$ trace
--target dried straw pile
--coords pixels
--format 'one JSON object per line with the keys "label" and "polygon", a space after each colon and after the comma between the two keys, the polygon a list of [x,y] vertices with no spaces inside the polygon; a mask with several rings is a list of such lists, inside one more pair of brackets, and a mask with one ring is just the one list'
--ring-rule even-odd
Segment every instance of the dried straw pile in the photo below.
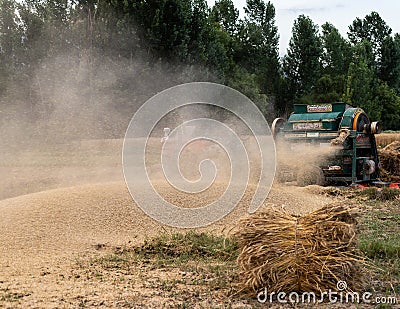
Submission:
{"label": "dried straw pile", "polygon": [[394,141],[379,151],[379,159],[381,164],[380,175],[381,179],[387,181],[400,181],[400,141]]}
{"label": "dried straw pile", "polygon": [[356,247],[355,235],[356,215],[353,208],[347,208],[334,204],[300,217],[293,216],[281,210],[271,209],[266,212],[250,216],[242,221],[237,235],[241,251],[237,260],[240,268],[239,281],[239,287],[246,292],[253,293],[265,288],[269,291],[280,292],[313,292],[317,294],[330,289],[337,290],[336,285],[339,280],[345,280],[349,289],[355,291],[360,290],[365,285],[361,270],[363,259],[359,257]]}

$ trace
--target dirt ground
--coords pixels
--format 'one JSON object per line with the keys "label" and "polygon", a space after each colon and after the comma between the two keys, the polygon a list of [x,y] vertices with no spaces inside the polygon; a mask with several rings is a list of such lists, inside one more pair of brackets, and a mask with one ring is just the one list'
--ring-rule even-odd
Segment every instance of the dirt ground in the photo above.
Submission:
{"label": "dirt ground", "polygon": [[[160,293],[157,286],[145,285],[137,278],[144,277],[142,273],[132,274],[127,281],[120,281],[114,276],[106,280],[82,279],[74,275],[78,261],[102,254],[100,248],[139,244],[146,238],[178,230],[163,226],[146,215],[133,201],[124,182],[121,165],[122,140],[103,140],[99,141],[87,141],[66,145],[58,145],[51,148],[36,148],[26,151],[5,155],[0,164],[1,179],[0,184],[0,295],[0,307],[41,308],[62,308],[92,306],[115,307],[159,307],[163,303],[166,307],[177,306],[173,297]],[[270,207],[283,207],[289,212],[299,214],[314,210],[334,200],[334,198],[315,193],[309,188],[301,188],[292,186],[274,185],[267,199],[260,210]],[[232,213],[213,225],[200,229],[220,234],[232,234],[239,220],[244,215],[251,197],[248,190],[242,201]],[[163,193],[173,202],[183,205],[193,202],[193,197],[181,194],[168,194],[168,188],[162,188]],[[154,270],[144,275],[157,277],[164,276],[171,277],[183,275]],[[200,307],[218,306],[218,298],[212,304],[205,302]],[[242,303],[235,303],[232,307],[247,307]],[[219,196],[218,187],[210,196]],[[181,285],[183,291],[189,287]]]}

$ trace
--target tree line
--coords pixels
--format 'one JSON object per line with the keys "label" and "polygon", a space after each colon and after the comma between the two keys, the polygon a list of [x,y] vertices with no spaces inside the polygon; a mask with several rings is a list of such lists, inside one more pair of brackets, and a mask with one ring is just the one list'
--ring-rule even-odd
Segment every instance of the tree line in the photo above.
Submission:
{"label": "tree line", "polygon": [[68,53],[91,58],[92,53],[98,53],[111,59],[130,59],[139,57],[145,59],[149,67],[154,63],[195,65],[213,76],[213,80],[237,89],[252,99],[269,119],[279,116],[287,116],[292,110],[295,103],[343,101],[354,106],[362,107],[373,120],[381,121],[386,129],[400,130],[400,35],[395,33],[375,11],[362,18],[357,17],[349,27],[347,37],[343,37],[335,26],[328,22],[319,27],[308,16],[300,15],[293,24],[292,34],[286,54],[280,58],[279,51],[279,32],[275,22],[275,9],[272,3],[261,0],[247,0],[243,18],[239,18],[239,12],[231,0],[217,0],[211,9],[205,0],[29,0],[0,0],[0,97],[5,95],[10,85],[16,81],[22,84],[32,79],[35,71],[46,58]]}

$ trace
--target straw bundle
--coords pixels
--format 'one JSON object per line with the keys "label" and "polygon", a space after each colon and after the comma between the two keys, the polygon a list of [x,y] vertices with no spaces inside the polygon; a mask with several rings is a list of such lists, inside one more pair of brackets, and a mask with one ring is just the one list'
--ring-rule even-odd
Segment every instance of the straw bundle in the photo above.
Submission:
{"label": "straw bundle", "polygon": [[237,234],[241,251],[237,260],[240,268],[239,281],[240,288],[247,292],[256,292],[264,288],[276,292],[313,292],[317,294],[328,290],[337,291],[336,285],[339,280],[346,281],[349,289],[355,291],[363,286],[360,264],[364,261],[358,255],[356,248],[355,233],[356,215],[351,209],[338,205],[329,205],[321,209],[298,218],[281,210],[271,209],[266,212],[250,216],[243,220]]}
{"label": "straw bundle", "polygon": [[395,141],[379,151],[379,158],[381,165],[380,175],[382,180],[389,181],[400,181],[400,141]]}

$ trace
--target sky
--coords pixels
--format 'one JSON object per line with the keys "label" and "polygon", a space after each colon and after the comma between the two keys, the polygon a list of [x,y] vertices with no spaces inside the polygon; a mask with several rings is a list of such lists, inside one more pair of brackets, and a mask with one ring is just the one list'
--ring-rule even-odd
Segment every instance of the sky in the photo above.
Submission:
{"label": "sky", "polygon": [[[275,20],[277,25],[280,37],[280,56],[286,54],[286,50],[291,36],[291,32],[294,21],[299,15],[303,14],[310,17],[314,23],[320,26],[326,22],[329,22],[337,28],[344,37],[347,37],[348,26],[352,24],[356,17],[363,18],[375,10],[393,31],[393,33],[400,33],[400,20],[399,16],[400,10],[400,1],[390,0],[382,0],[378,1],[366,0],[354,0],[350,1],[338,0],[327,0],[323,1],[313,0],[270,0],[276,10],[276,16]],[[233,0],[235,7],[239,9],[241,19],[244,15],[243,7],[246,5],[246,0]],[[210,7],[214,4],[216,0],[207,0]]]}

